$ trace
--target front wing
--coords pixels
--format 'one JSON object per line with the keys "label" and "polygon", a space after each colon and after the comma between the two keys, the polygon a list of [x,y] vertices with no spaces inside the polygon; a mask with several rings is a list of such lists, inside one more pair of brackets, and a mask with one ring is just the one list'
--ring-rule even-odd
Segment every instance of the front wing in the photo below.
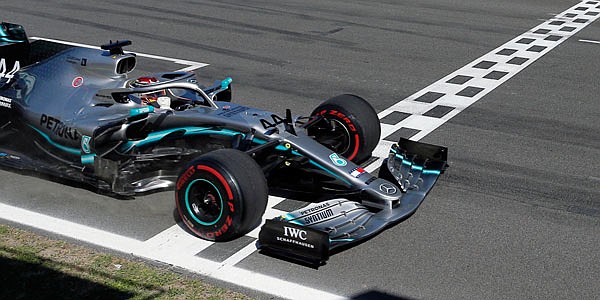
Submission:
{"label": "front wing", "polygon": [[406,139],[401,139],[398,144],[393,145],[388,156],[383,162],[379,173],[380,177],[396,183],[403,193],[399,203],[389,209],[375,210],[355,201],[340,198],[312,204],[300,209],[266,222],[260,231],[258,245],[262,252],[291,259],[313,265],[322,265],[328,258],[331,250],[345,246],[349,246],[373,236],[387,227],[397,223],[411,216],[419,206],[435,183],[440,174],[444,172],[447,167],[447,148],[413,141]]}

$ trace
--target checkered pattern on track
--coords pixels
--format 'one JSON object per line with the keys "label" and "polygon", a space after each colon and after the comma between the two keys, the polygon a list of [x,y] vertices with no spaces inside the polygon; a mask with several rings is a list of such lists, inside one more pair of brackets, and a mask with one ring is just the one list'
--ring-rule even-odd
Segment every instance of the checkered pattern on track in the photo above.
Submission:
{"label": "checkered pattern on track", "polygon": [[[380,142],[373,154],[374,158],[364,164],[367,171],[373,172],[380,166],[381,158],[386,157],[390,147],[402,137],[414,140],[419,140],[474,103],[588,25],[600,17],[600,1],[583,1],[495,49],[465,66],[379,113],[382,130]],[[242,239],[221,245],[214,244],[199,252],[198,256],[207,257],[222,262],[242,251],[249,255],[254,251],[253,247],[258,235],[258,228]],[[308,203],[274,197],[270,197],[265,219],[273,218],[299,208]]]}

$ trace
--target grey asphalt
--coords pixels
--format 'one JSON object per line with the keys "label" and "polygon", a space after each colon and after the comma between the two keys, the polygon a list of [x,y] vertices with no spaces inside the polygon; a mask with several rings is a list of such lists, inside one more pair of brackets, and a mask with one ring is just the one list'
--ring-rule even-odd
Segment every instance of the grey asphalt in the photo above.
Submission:
{"label": "grey asphalt", "polygon": [[[600,82],[597,77],[600,66],[600,44],[582,43],[579,39],[600,40],[600,23],[595,22],[426,137],[424,141],[449,147],[449,167],[414,217],[353,248],[332,256],[327,265],[315,270],[253,253],[238,266],[342,295],[359,297],[379,295],[421,299],[504,299],[509,298],[554,299],[600,299],[600,140]],[[234,80],[234,101],[280,112],[289,107],[296,113],[307,113],[321,101],[339,93],[356,93],[368,99],[378,111],[386,108],[577,3],[577,1],[537,0],[503,1],[462,0],[458,1],[254,1],[104,1],[4,0],[1,5],[1,20],[23,24],[30,35],[98,45],[112,39],[132,39],[134,51],[211,63],[197,72],[207,83],[230,75]],[[2,170],[0,174],[0,201],[143,240],[174,224],[172,192],[163,192],[126,200],[103,196],[81,188]]]}

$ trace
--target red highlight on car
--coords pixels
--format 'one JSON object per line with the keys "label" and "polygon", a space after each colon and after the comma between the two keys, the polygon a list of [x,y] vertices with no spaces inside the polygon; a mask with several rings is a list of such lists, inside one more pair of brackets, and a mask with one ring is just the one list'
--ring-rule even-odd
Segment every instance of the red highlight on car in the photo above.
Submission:
{"label": "red highlight on car", "polygon": [[72,82],[72,87],[76,88],[79,87],[83,85],[83,81],[84,81],[83,77],[79,76],[77,77],[75,77]]}

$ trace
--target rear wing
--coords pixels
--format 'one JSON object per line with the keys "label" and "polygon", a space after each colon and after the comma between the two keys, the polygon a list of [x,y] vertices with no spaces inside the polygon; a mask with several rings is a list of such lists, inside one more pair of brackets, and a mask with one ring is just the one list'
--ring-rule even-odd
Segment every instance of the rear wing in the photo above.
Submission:
{"label": "rear wing", "polygon": [[13,69],[16,62],[19,61],[21,66],[25,64],[29,57],[30,45],[23,26],[15,24],[2,22],[0,25],[0,59],[4,59],[4,63],[0,67],[0,74],[4,73],[5,74],[9,72]]}

